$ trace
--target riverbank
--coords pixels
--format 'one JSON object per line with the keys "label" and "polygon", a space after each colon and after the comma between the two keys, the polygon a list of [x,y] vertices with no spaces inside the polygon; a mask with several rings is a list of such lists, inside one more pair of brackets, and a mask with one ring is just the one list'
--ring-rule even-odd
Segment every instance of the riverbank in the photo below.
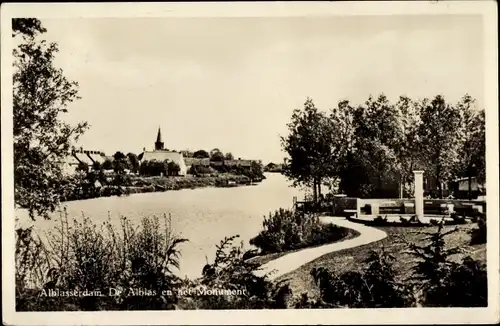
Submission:
{"label": "riverbank", "polygon": [[153,177],[127,176],[127,181],[122,185],[108,185],[92,188],[86,191],[81,189],[63,199],[63,202],[103,197],[130,195],[130,194],[160,192],[187,189],[193,189],[211,187],[235,187],[252,185],[263,180],[253,180],[246,176],[226,173],[220,174],[205,176],[197,176],[189,175],[185,176]]}

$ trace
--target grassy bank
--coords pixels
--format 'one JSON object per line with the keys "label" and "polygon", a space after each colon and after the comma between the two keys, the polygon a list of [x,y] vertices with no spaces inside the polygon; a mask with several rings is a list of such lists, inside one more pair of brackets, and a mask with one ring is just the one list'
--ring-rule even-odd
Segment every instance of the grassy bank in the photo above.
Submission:
{"label": "grassy bank", "polygon": [[[378,242],[369,244],[332,253],[323,256],[302,266],[298,269],[279,278],[278,280],[289,280],[290,287],[294,293],[306,293],[309,298],[317,299],[320,295],[320,290],[311,272],[314,269],[319,269],[323,268],[331,270],[338,274],[353,272],[360,272],[366,265],[365,261],[369,258],[373,251],[379,252],[383,251],[394,257],[394,261],[393,266],[396,273],[396,280],[402,282],[410,276],[415,260],[412,256],[408,254],[408,245],[405,241],[419,245],[422,245],[425,241],[425,235],[420,232],[425,231],[433,231],[437,229],[437,226],[422,227],[402,227],[388,226],[386,227],[376,227],[389,234],[386,238]],[[471,238],[469,231],[477,226],[468,224],[457,226],[444,226],[443,231],[445,232],[456,228],[460,231],[445,236],[446,244],[445,248],[460,247],[463,251],[452,256],[452,260],[458,262],[464,257],[468,255],[482,263],[486,263],[486,244],[470,245]]]}

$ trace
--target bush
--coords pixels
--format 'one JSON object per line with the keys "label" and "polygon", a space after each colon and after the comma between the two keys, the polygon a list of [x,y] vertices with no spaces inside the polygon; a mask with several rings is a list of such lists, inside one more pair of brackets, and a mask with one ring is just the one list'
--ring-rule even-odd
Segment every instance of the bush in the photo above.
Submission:
{"label": "bush", "polygon": [[216,252],[214,262],[206,265],[203,269],[203,278],[192,282],[186,282],[184,290],[194,289],[195,291],[204,289],[227,290],[235,291],[236,295],[200,295],[193,297],[182,297],[178,305],[190,309],[253,309],[276,308],[286,308],[288,305],[288,299],[291,298],[291,291],[285,281],[276,283],[269,281],[267,275],[261,276],[257,276],[253,273],[260,267],[257,263],[248,262],[245,257],[247,255],[242,246],[234,246],[233,242],[239,236],[226,237],[216,248]]}
{"label": "bush", "polygon": [[396,273],[393,267],[394,261],[394,257],[383,251],[381,253],[371,252],[369,256],[365,261],[367,265],[361,272],[351,271],[339,275],[324,268],[312,269],[311,274],[320,291],[320,300],[308,304],[306,298],[301,298],[297,307],[307,306],[328,308],[335,307],[366,308],[375,308],[406,307],[414,305],[414,299],[411,294],[411,289],[403,283],[399,283],[396,279]]}
{"label": "bush", "polygon": [[270,213],[268,217],[264,217],[263,225],[263,229],[257,236],[250,240],[250,244],[260,248],[263,254],[286,251],[305,247],[318,245],[326,243],[340,240],[354,233],[356,231],[334,225],[321,223],[318,216],[313,214],[305,214],[300,212],[282,209],[280,209],[272,214]]}
{"label": "bush", "polygon": [[470,244],[473,245],[479,244],[483,244],[487,242],[487,229],[486,214],[480,212],[477,216],[477,228],[472,229],[470,233],[471,235],[471,240]]}
{"label": "bush", "polygon": [[418,232],[426,235],[427,244],[420,246],[410,243],[408,243],[410,249],[407,253],[415,257],[417,260],[408,281],[413,284],[420,287],[420,301],[422,305],[433,307],[449,307],[453,306],[470,307],[487,306],[487,289],[486,270],[485,265],[466,256],[460,263],[455,262],[450,259],[451,256],[461,252],[459,247],[446,248],[444,237],[458,231],[456,228],[443,232],[444,221],[441,221],[436,232]]}
{"label": "bush", "polygon": [[374,222],[373,224],[377,225],[381,225],[381,226],[389,224],[388,223],[388,221],[387,216],[383,217],[379,215],[375,218],[374,218],[373,222]]}
{"label": "bush", "polygon": [[365,262],[366,266],[359,271],[350,271],[338,274],[322,267],[312,269],[311,274],[319,289],[319,299],[312,300],[304,293],[295,303],[295,308],[334,308],[339,307],[362,308],[383,308],[421,306],[440,307],[482,307],[487,306],[487,277],[485,265],[467,256],[457,263],[449,258],[461,251],[458,247],[446,248],[444,237],[459,230],[455,229],[443,232],[443,219],[435,232],[414,232],[425,234],[428,242],[421,246],[406,242],[409,249],[407,253],[417,258],[408,279],[403,279],[397,275],[394,265],[394,258],[383,251],[379,253],[371,252]]}

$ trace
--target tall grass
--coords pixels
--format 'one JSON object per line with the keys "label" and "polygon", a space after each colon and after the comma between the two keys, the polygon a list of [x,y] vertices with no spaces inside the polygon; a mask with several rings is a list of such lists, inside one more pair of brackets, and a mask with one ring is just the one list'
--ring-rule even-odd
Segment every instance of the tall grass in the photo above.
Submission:
{"label": "tall grass", "polygon": [[[61,215],[57,226],[47,234],[44,240],[34,232],[33,228],[16,230],[16,310],[35,310],[54,309],[53,305],[63,305],[55,310],[67,310],[76,307],[86,310],[94,310],[114,308],[120,309],[131,306],[141,308],[137,301],[143,302],[150,309],[165,309],[172,298],[157,296],[146,298],[130,296],[107,296],[112,289],[122,292],[137,288],[150,289],[161,294],[162,290],[175,288],[180,281],[174,272],[179,266],[180,253],[179,245],[187,240],[176,237],[172,231],[170,217],[164,216],[143,217],[139,225],[135,226],[125,217],[121,218],[119,227],[114,226],[110,219],[98,225],[91,221],[89,217],[83,216],[70,222],[66,210]],[[65,297],[46,298],[47,290],[95,291],[104,295],[88,297],[82,296],[69,298]]]}

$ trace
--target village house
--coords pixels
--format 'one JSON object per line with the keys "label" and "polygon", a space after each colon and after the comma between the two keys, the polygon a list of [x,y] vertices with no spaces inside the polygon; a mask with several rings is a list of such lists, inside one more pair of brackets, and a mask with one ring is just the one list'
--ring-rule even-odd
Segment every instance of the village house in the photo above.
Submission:
{"label": "village house", "polygon": [[82,148],[73,151],[66,159],[63,163],[63,173],[67,175],[75,174],[76,170],[81,163],[87,164],[89,171],[92,169],[93,164],[97,162],[101,164],[105,161],[106,157],[104,153],[100,151],[90,150],[85,150]]}
{"label": "village house", "polygon": [[184,160],[188,171],[193,166],[200,166],[209,167],[210,165],[210,159],[208,158],[199,158],[185,157]]}
{"label": "village house", "polygon": [[138,158],[141,163],[145,161],[153,161],[164,162],[165,160],[176,163],[180,167],[179,174],[181,176],[185,176],[188,170],[182,153],[174,151],[170,151],[164,148],[164,142],[162,141],[162,137],[160,128],[158,129],[157,138],[155,144],[155,149],[152,151],[148,151],[144,148],[142,153],[138,155]]}

